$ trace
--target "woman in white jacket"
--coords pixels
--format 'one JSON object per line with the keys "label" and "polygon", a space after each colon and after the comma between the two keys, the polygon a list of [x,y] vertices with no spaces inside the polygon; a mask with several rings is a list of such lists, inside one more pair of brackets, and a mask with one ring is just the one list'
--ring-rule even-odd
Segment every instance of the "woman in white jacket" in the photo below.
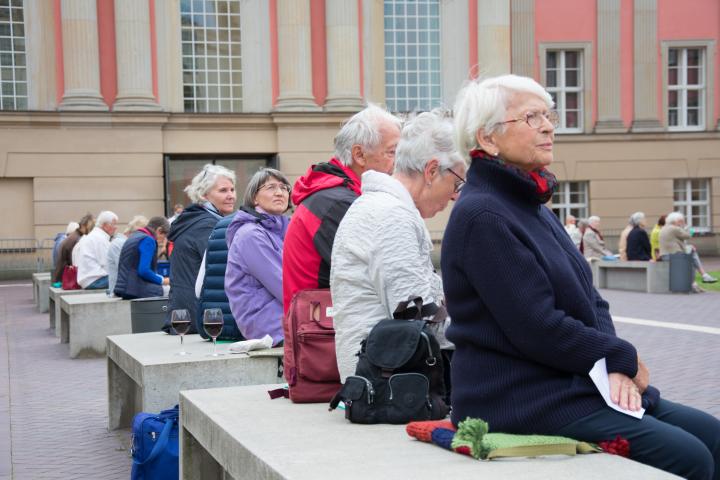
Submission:
{"label": "woman in white jacket", "polygon": [[395,155],[395,173],[391,176],[375,171],[366,171],[362,176],[362,194],[348,210],[338,228],[333,244],[330,281],[333,302],[336,352],[341,381],[354,374],[361,343],[376,323],[391,316],[399,303],[420,296],[425,304],[435,303],[439,306],[443,298],[441,278],[435,273],[431,260],[432,242],[423,219],[430,218],[446,208],[450,200],[455,200],[465,181],[466,163],[453,144],[453,124],[439,111],[422,113],[406,122]]}

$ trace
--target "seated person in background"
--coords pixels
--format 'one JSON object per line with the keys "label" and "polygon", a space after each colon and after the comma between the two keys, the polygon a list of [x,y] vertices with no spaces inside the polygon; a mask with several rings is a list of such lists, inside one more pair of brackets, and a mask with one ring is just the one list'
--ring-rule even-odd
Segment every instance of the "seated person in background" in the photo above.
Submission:
{"label": "seated person in background", "polygon": [[647,261],[652,260],[652,255],[650,241],[647,232],[645,231],[646,223],[646,218],[644,212],[636,212],[630,217],[630,221],[633,226],[627,238],[627,260],[631,260]]}
{"label": "seated person in background", "polygon": [[587,260],[598,259],[608,256],[612,256],[614,254],[605,247],[604,239],[600,230],[600,225],[601,219],[597,216],[592,216],[587,219],[588,225],[583,237],[583,251],[584,255]]}
{"label": "seated person in background", "polygon": [[72,257],[72,253],[80,238],[88,233],[93,229],[95,221],[93,215],[88,213],[79,220],[79,225],[75,230],[68,234],[67,238],[61,243],[59,252],[56,260],[52,278],[53,286],[60,287],[61,285],[64,268],[73,264]]}
{"label": "seated person in background", "polygon": [[118,216],[110,211],[102,211],[97,218],[97,223],[91,232],[80,240],[73,252],[73,264],[77,266],[77,282],[85,290],[108,289],[107,255],[111,239],[117,229]]}
{"label": "seated person in background", "polygon": [[117,282],[114,289],[114,294],[124,299],[131,299],[163,296],[163,285],[169,285],[169,279],[161,276],[156,272],[157,262],[157,239],[165,237],[170,228],[169,223],[165,217],[157,216],[151,218],[146,227],[141,227],[131,234],[122,247],[118,269]]}
{"label": "seated person in background", "polygon": [[582,234],[580,230],[576,224],[577,222],[576,217],[570,214],[568,214],[565,221],[565,229],[573,242],[578,249],[582,239]]}
{"label": "seated person in background", "polygon": [[621,232],[618,243],[618,249],[619,259],[622,261],[628,261],[627,250],[627,246],[628,236],[630,232],[634,227],[633,223],[632,216],[628,219],[628,223],[624,229]]}
{"label": "seated person in background", "polygon": [[60,251],[60,247],[63,241],[73,232],[78,229],[79,225],[77,222],[72,221],[68,223],[68,224],[64,233],[58,233],[55,238],[53,247],[52,252],[52,267],[54,271],[58,258]]}
{"label": "seated person in background", "polygon": [[290,207],[289,201],[291,184],[279,170],[264,168],[254,174],[245,191],[243,204],[228,227],[226,235],[228,250],[227,268],[225,275],[225,287],[231,310],[240,331],[246,339],[260,339],[267,334],[273,338],[273,346],[281,344],[284,338],[282,321],[283,313],[282,262],[283,243],[290,219],[283,215]]}
{"label": "seated person in background", "polygon": [[687,244],[686,240],[691,237],[691,233],[687,231],[684,215],[679,212],[672,212],[666,216],[666,225],[660,230],[659,239],[659,251],[661,260],[668,260],[668,256],[675,253],[688,253],[692,255],[693,263],[695,268],[701,276],[704,283],[712,283],[717,282],[717,279],[710,275],[704,270],[695,246]]}
{"label": "seated person in background", "polygon": [[[720,466],[720,420],[704,412],[666,399],[649,382],[650,374],[633,344],[617,336],[607,303],[592,285],[591,269],[573,247],[556,216],[544,204],[550,200],[558,182],[548,168],[553,162],[554,128],[559,124],[550,94],[531,78],[506,75],[471,82],[459,93],[454,112],[458,143],[472,158],[465,189],[453,209],[442,241],[442,273],[448,309],[452,319],[446,335],[455,345],[452,368],[453,387],[451,420],[455,424],[470,416],[485,419],[493,431],[506,433],[560,435],[583,441],[596,442],[621,436],[630,442],[629,458],[687,478],[717,480]],[[619,413],[607,405],[588,374],[596,362],[605,359],[612,402],[635,412],[642,406],[647,408],[642,420]]]}
{"label": "seated person in background", "polygon": [[650,236],[650,240],[652,255],[653,260],[659,260],[659,244],[659,236],[661,229],[666,223],[666,215],[660,216],[656,225],[654,226]]}
{"label": "seated person in background", "polygon": [[130,235],[138,229],[147,225],[148,219],[143,216],[139,215],[132,218],[127,227],[123,233],[116,233],[111,240],[107,258],[108,284],[108,294],[113,296],[118,274],[118,267],[122,248],[128,237]]}
{"label": "seated person in background", "polygon": [[[425,304],[434,303],[439,306],[443,303],[442,283],[431,262],[432,242],[423,219],[431,218],[446,208],[450,200],[455,200],[465,181],[465,160],[455,149],[452,123],[438,111],[420,113],[405,124],[396,152],[395,171],[392,176],[377,171],[368,171],[362,174],[362,195],[351,205],[338,228],[332,252],[330,285],[333,302],[336,353],[341,382],[355,373],[361,344],[375,324],[384,319],[392,318],[398,303],[420,296]],[[443,347],[444,331],[438,339]]]}

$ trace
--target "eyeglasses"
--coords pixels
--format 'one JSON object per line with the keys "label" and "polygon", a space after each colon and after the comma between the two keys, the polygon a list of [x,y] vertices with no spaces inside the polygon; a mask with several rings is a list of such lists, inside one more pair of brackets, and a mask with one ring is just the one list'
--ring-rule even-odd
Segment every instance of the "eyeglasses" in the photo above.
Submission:
{"label": "eyeglasses", "polygon": [[545,119],[555,128],[559,125],[559,116],[557,111],[552,110],[544,113],[540,112],[529,112],[521,117],[501,122],[499,124],[511,123],[521,121],[525,121],[530,128],[537,129],[542,128]]}
{"label": "eyeglasses", "polygon": [[453,175],[459,179],[459,182],[455,182],[454,191],[454,193],[458,193],[462,190],[466,183],[466,180],[459,175],[450,168],[446,169]]}
{"label": "eyeglasses", "polygon": [[269,183],[260,187],[259,190],[268,191],[274,192],[279,190],[282,193],[290,193],[291,189],[290,185],[278,183]]}

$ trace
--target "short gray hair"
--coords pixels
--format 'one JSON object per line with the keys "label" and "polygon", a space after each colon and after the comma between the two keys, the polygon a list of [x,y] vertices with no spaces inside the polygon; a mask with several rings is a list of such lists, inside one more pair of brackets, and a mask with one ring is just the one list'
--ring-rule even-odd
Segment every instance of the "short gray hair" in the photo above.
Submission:
{"label": "short gray hair", "polygon": [[667,215],[665,220],[666,224],[670,224],[674,225],[677,221],[684,219],[684,215],[680,212],[672,212]]}
{"label": "short gray hair", "polygon": [[[290,187],[292,186],[283,173],[278,170],[270,168],[260,168],[251,178],[245,191],[243,199],[243,206],[250,208],[254,208],[255,204],[255,199],[261,187],[266,183],[268,179],[273,178]],[[290,201],[288,201],[288,210],[291,205]]]}
{"label": "short gray hair", "polygon": [[79,228],[79,223],[74,221],[72,221],[67,224],[66,231],[65,230],[66,235],[68,235]]}
{"label": "short gray hair", "polygon": [[396,150],[395,171],[408,175],[424,171],[426,164],[432,159],[437,159],[441,170],[446,170],[464,162],[463,157],[457,151],[454,144],[454,129],[452,123],[442,110],[436,109],[430,112],[424,112],[408,119],[403,127],[401,137]]}
{"label": "short gray hair", "polygon": [[587,220],[588,225],[592,225],[594,223],[599,223],[601,220],[602,219],[598,216],[593,215],[593,216],[588,217]]}
{"label": "short gray hair", "polygon": [[146,226],[148,230],[152,231],[153,233],[157,234],[158,231],[162,231],[166,235],[170,229],[170,225],[168,220],[163,216],[155,216],[148,221]]}
{"label": "short gray hair", "polygon": [[118,221],[118,217],[114,212],[110,211],[101,211],[97,217],[96,224],[99,226],[110,224],[114,221],[116,222]]}
{"label": "short gray hair", "polygon": [[630,217],[630,224],[634,226],[639,226],[641,222],[645,219],[645,215],[644,212],[634,212]]}
{"label": "short gray hair", "polygon": [[399,131],[402,127],[402,120],[375,104],[368,104],[368,106],[348,119],[343,125],[337,134],[334,139],[335,150],[334,155],[344,165],[350,167],[352,164],[352,149],[353,145],[360,145],[365,149],[372,150],[378,147],[382,140],[380,130],[384,123],[387,123],[398,128]]}
{"label": "short gray hair", "polygon": [[529,93],[537,96],[544,101],[548,108],[552,108],[554,104],[551,96],[541,85],[531,78],[511,74],[483,79],[469,80],[458,93],[454,107],[454,113],[457,147],[465,156],[470,151],[478,147],[476,136],[479,131],[489,135],[501,127],[508,107],[514,96],[519,93]]}
{"label": "short gray hair", "polygon": [[203,168],[192,180],[190,184],[184,190],[193,203],[198,203],[205,200],[205,196],[212,188],[216,183],[220,177],[224,177],[230,180],[234,187],[236,183],[236,176],[234,172],[220,165],[206,164]]}

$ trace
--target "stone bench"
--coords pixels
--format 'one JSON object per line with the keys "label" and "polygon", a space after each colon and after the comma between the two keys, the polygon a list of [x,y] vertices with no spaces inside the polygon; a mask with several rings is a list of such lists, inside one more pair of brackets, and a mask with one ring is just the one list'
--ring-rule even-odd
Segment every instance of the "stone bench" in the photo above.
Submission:
{"label": "stone bench", "polygon": [[[133,415],[141,411],[156,412],[169,408],[178,403],[180,390],[215,387],[272,383],[279,381],[283,354],[283,348],[253,351],[249,355],[227,354],[217,357],[206,356],[212,352],[212,344],[198,335],[189,335],[184,338],[184,348],[192,355],[184,356],[175,355],[180,351],[180,337],[168,335],[162,332],[153,332],[129,335],[107,336],[108,416],[110,429],[130,427]],[[227,351],[227,345],[220,344],[217,352]]]}
{"label": "stone bench", "polygon": [[87,294],[93,291],[84,290],[80,289],[76,290],[62,290],[64,289],[50,286],[48,289],[48,304],[49,322],[50,328],[55,330],[55,336],[59,338],[60,336],[59,320],[61,317],[61,304],[60,299],[62,296],[71,295]]}
{"label": "stone bench", "polygon": [[49,294],[48,289],[51,283],[51,275],[48,271],[41,273],[35,273],[32,275],[33,293],[33,299],[39,312],[42,313],[48,312],[49,304]]}
{"label": "stone bench", "polygon": [[603,454],[481,461],[412,439],[406,434],[404,425],[360,425],[348,423],[340,409],[329,413],[326,404],[294,404],[286,399],[270,400],[267,391],[278,385],[255,386],[185,391],[180,393],[180,478],[211,480],[226,478],[299,479],[411,479],[415,480],[444,478],[451,479],[479,478],[488,479],[563,479],[606,480],[610,478],[625,478],[658,480],[678,477],[618,456]]}
{"label": "stone bench", "polygon": [[121,299],[117,297],[109,297],[104,293],[88,293],[61,297],[60,343],[69,343],[71,358],[100,356],[104,356],[106,352],[106,341],[104,337],[131,332],[130,301]]}
{"label": "stone bench", "polygon": [[593,282],[595,287],[611,289],[637,291],[651,293],[669,293],[670,276],[669,271],[669,262],[629,261],[608,261],[601,260],[592,262]]}

